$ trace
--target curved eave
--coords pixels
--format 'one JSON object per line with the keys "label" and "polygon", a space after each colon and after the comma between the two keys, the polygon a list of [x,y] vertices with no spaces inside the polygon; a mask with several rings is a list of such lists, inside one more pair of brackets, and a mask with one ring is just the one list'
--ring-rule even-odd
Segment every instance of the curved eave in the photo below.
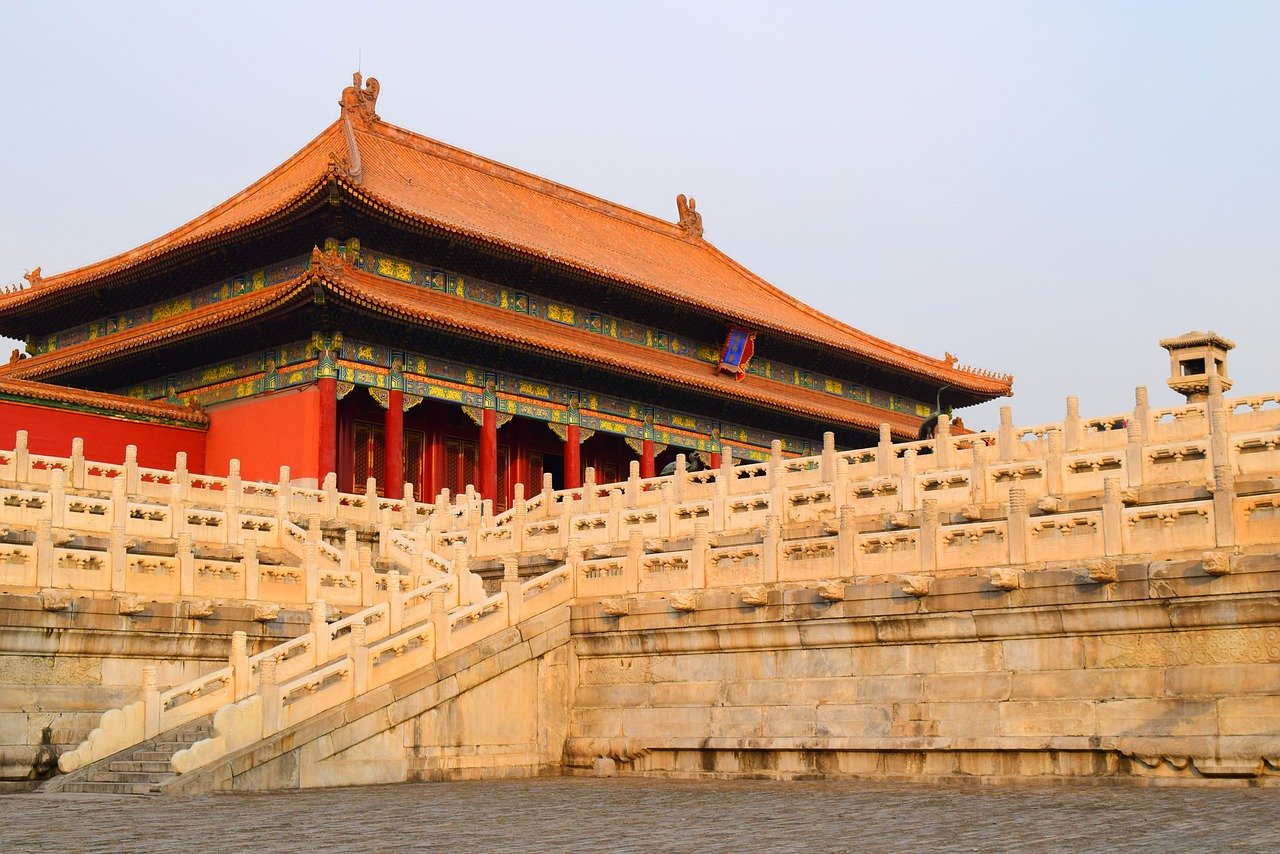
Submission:
{"label": "curved eave", "polygon": [[836,402],[817,392],[796,387],[772,389],[772,381],[748,375],[742,382],[735,382],[711,366],[612,339],[601,338],[571,327],[552,330],[539,328],[537,321],[484,305],[432,297],[421,289],[402,285],[328,259],[325,263],[290,281],[254,294],[124,332],[0,367],[0,381],[26,381],[52,376],[87,363],[104,364],[180,340],[190,340],[254,320],[295,303],[317,285],[360,310],[414,324],[422,324],[478,340],[498,343],[556,358],[582,361],[610,371],[641,375],[661,384],[670,384],[810,419],[875,432],[881,423],[889,423],[895,435],[914,438],[920,419],[850,401]]}
{"label": "curved eave", "polygon": [[554,337],[534,325],[542,323],[505,310],[474,303],[425,298],[422,290],[348,268],[340,273],[326,272],[321,276],[328,290],[349,303],[369,313],[433,327],[478,340],[503,344],[557,358],[584,362],[616,372],[643,376],[659,383],[675,385],[815,420],[875,432],[881,423],[889,423],[896,436],[915,438],[921,419],[876,408],[853,401],[836,401],[824,394],[749,375],[738,383],[710,365],[567,327],[554,330]]}
{"label": "curved eave", "polygon": [[142,400],[108,393],[87,391],[14,378],[0,379],[0,400],[35,406],[57,408],[131,420],[197,429],[207,428],[209,420],[203,411],[163,402]]}
{"label": "curved eave", "polygon": [[313,277],[309,271],[292,280],[250,295],[219,303],[161,321],[145,324],[128,331],[66,347],[47,354],[13,362],[0,368],[0,382],[10,379],[35,379],[52,376],[84,364],[102,365],[179,339],[190,340],[225,330],[230,326],[252,320],[283,307],[305,293]]}

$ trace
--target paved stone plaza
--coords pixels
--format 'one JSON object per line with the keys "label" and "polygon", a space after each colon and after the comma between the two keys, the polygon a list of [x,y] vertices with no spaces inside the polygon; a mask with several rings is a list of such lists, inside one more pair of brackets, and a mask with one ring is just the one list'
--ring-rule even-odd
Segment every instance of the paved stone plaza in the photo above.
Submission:
{"label": "paved stone plaza", "polygon": [[423,784],[244,795],[212,795],[186,799],[143,799],[88,795],[0,797],[0,851],[174,851],[193,845],[204,851],[233,852],[460,850],[507,851],[845,851],[1176,851],[1255,852],[1275,851],[1280,793],[1273,789],[1220,789],[1097,787],[960,787],[844,782],[703,781],[569,778],[545,778],[510,782]]}

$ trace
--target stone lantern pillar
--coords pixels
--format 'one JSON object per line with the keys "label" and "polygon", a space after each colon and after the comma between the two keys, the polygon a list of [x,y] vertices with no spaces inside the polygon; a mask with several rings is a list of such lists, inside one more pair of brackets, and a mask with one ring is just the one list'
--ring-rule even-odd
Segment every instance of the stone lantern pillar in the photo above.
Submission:
{"label": "stone lantern pillar", "polygon": [[1170,352],[1170,375],[1167,381],[1170,388],[1186,397],[1189,404],[1206,401],[1209,394],[1209,376],[1215,373],[1219,378],[1223,392],[1229,390],[1232,384],[1227,371],[1227,352],[1236,346],[1233,342],[1212,332],[1191,331],[1177,337],[1161,340],[1160,345]]}

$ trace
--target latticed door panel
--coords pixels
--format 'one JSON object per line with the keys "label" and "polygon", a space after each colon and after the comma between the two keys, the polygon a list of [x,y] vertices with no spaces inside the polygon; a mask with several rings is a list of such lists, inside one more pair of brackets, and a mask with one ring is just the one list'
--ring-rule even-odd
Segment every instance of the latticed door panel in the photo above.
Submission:
{"label": "latticed door panel", "polygon": [[[385,457],[385,435],[383,426],[368,422],[356,421],[354,427],[353,470],[353,489],[363,492],[369,476],[377,479],[377,494],[384,495]],[[425,435],[422,431],[406,430],[404,434],[403,448],[404,482],[413,483],[418,489],[422,483],[425,442]]]}
{"label": "latticed door panel", "polygon": [[416,494],[420,500],[430,497],[421,495],[425,482],[424,477],[424,461],[426,441],[425,435],[422,431],[412,430],[405,430],[404,435],[403,453],[404,457],[404,482],[414,484]]}
{"label": "latticed door panel", "polygon": [[[460,494],[469,484],[479,489],[479,443],[475,441],[449,437],[446,441],[446,480],[445,485],[453,495]],[[500,512],[508,508],[507,487],[510,455],[508,446],[498,446],[497,463],[498,495],[495,503],[494,512]]]}
{"label": "latticed door panel", "polygon": [[478,472],[479,447],[478,442],[450,437],[446,442],[446,486],[454,496],[464,492],[467,485],[478,485]]}
{"label": "latticed door panel", "polygon": [[527,495],[530,495],[541,490],[544,470],[544,461],[542,453],[538,452],[530,452],[529,457],[529,483],[526,487]]}
{"label": "latticed door panel", "polygon": [[508,492],[506,484],[508,483],[510,469],[509,464],[509,450],[507,446],[500,445],[497,450],[497,494],[495,502],[494,512],[499,513],[508,509]]}
{"label": "latticed door panel", "polygon": [[[385,448],[385,439],[382,425],[356,421],[354,427],[353,470],[353,490],[360,492],[364,491],[368,477],[381,478],[384,470]],[[381,491],[381,482],[378,489]]]}

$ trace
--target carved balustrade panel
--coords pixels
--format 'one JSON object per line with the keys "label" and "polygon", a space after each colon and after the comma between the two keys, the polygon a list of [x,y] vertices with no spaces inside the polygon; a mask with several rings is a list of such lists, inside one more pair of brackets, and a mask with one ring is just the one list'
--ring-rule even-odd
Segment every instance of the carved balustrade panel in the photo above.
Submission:
{"label": "carved balustrade panel", "polygon": [[1227,423],[1229,431],[1233,434],[1243,434],[1261,432],[1274,432],[1280,429],[1280,394],[1264,394],[1235,399],[1227,403],[1228,419]]}
{"label": "carved balustrade panel", "polygon": [[1009,550],[1007,521],[992,521],[944,526],[940,531],[937,564],[939,569],[974,568],[1000,565],[1009,563]]}
{"label": "carved balustrade panel", "polygon": [[838,545],[836,537],[816,537],[810,538],[787,540],[781,544],[778,566],[779,581],[797,581],[839,577],[848,574],[849,570],[838,565]]}
{"label": "carved balustrade panel", "polygon": [[758,584],[763,581],[763,564],[762,547],[758,545],[745,545],[712,548],[708,550],[705,573],[707,587],[729,587],[741,585]]}
{"label": "carved balustrade panel", "polygon": [[1106,479],[1116,477],[1120,478],[1122,486],[1127,486],[1129,482],[1124,451],[1099,451],[1064,455],[1062,462],[1063,495],[1101,495]]}
{"label": "carved balustrade panel", "polygon": [[681,538],[693,536],[695,525],[699,522],[710,524],[713,512],[714,502],[709,499],[694,501],[688,501],[675,505],[670,509],[669,530],[669,536],[673,538]]}
{"label": "carved balustrade panel", "polygon": [[873,575],[919,571],[921,560],[918,528],[861,534],[856,537],[857,559],[858,575]]}
{"label": "carved balustrade panel", "polygon": [[901,499],[899,493],[899,478],[895,476],[885,476],[881,477],[873,477],[851,483],[848,488],[848,496],[845,502],[853,504],[856,516],[881,516],[901,509]]}
{"label": "carved balustrade panel", "polygon": [[593,513],[573,516],[569,523],[570,531],[569,536],[577,538],[583,545],[590,545],[608,542],[612,539],[609,528],[609,518],[607,513]]}
{"label": "carved balustrade panel", "polygon": [[37,586],[36,548],[31,545],[0,543],[0,584],[3,588],[26,587],[33,588]]}
{"label": "carved balustrade panel", "polygon": [[194,560],[195,575],[194,582],[194,595],[202,597],[232,599],[247,599],[246,568],[242,562],[236,561],[199,558]]}
{"label": "carved balustrade panel", "polygon": [[1212,501],[1192,501],[1173,504],[1161,504],[1124,508],[1122,517],[1123,552],[1129,554],[1147,552],[1168,552],[1210,549],[1214,544],[1214,510]]}
{"label": "carved balustrade panel", "polygon": [[1007,505],[1009,501],[1009,490],[1018,485],[1026,491],[1027,499],[1032,502],[1048,494],[1048,487],[1045,464],[1042,460],[993,465],[988,470],[989,482],[988,493],[990,499]]}
{"label": "carved balustrade panel", "polygon": [[450,627],[448,649],[459,649],[508,627],[508,609],[505,595],[500,593],[467,607],[451,613],[448,620]]}
{"label": "carved balustrade panel", "polygon": [[1032,517],[1026,521],[1027,562],[1067,561],[1098,557],[1104,555],[1104,546],[1101,511],[1100,512],[1067,513]]}
{"label": "carved balustrade panel", "polygon": [[1280,429],[1268,432],[1247,434],[1232,437],[1229,448],[1231,462],[1239,475],[1255,475],[1280,471]]}
{"label": "carved balustrade panel", "polygon": [[1150,416],[1151,420],[1148,432],[1148,440],[1155,443],[1167,442],[1203,436],[1209,432],[1207,404],[1199,403],[1180,407],[1151,411]]}
{"label": "carved balustrade panel", "polygon": [[105,551],[69,548],[56,548],[54,554],[54,563],[52,587],[76,590],[112,590],[111,571],[109,554]]}
{"label": "carved balustrade panel", "polygon": [[1237,540],[1241,544],[1249,544],[1280,543],[1280,495],[1272,494],[1264,496],[1248,496],[1235,499],[1234,506]]}
{"label": "carved balustrade panel", "polygon": [[929,473],[918,475],[916,479],[916,495],[921,499],[936,499],[940,507],[958,507],[969,503],[971,499],[970,479],[968,470],[948,469],[939,469]]}
{"label": "carved balustrade panel", "polygon": [[1147,445],[1142,451],[1142,484],[1169,484],[1184,483],[1201,484],[1213,478],[1212,455],[1208,440],[1157,445]]}
{"label": "carved balustrade panel", "polygon": [[348,659],[342,659],[332,664],[301,676],[280,686],[280,728],[284,729],[349,699],[354,695],[353,663]]}
{"label": "carved balustrade panel", "polygon": [[618,595],[630,592],[626,564],[627,559],[622,557],[589,560],[581,562],[577,567],[576,587],[580,596],[589,598]]}
{"label": "carved balustrade panel", "polygon": [[371,689],[387,684],[404,675],[411,673],[432,662],[435,657],[434,624],[426,623],[370,646],[368,652],[368,664],[369,670],[367,686]]}
{"label": "carved balustrade panel", "polygon": [[802,524],[834,519],[836,514],[836,491],[834,485],[822,484],[817,486],[790,488],[784,494],[784,524]]}
{"label": "carved balustrade panel", "polygon": [[639,592],[657,592],[686,589],[693,586],[691,567],[693,552],[689,550],[646,554],[639,559]]}
{"label": "carved balustrade panel", "polygon": [[305,573],[300,566],[272,565],[260,565],[259,570],[259,599],[263,601],[276,602],[284,604],[301,604],[308,602]]}
{"label": "carved balustrade panel", "polygon": [[771,512],[771,497],[768,492],[728,497],[725,502],[724,510],[725,516],[724,529],[732,531],[763,529],[766,518]]}

